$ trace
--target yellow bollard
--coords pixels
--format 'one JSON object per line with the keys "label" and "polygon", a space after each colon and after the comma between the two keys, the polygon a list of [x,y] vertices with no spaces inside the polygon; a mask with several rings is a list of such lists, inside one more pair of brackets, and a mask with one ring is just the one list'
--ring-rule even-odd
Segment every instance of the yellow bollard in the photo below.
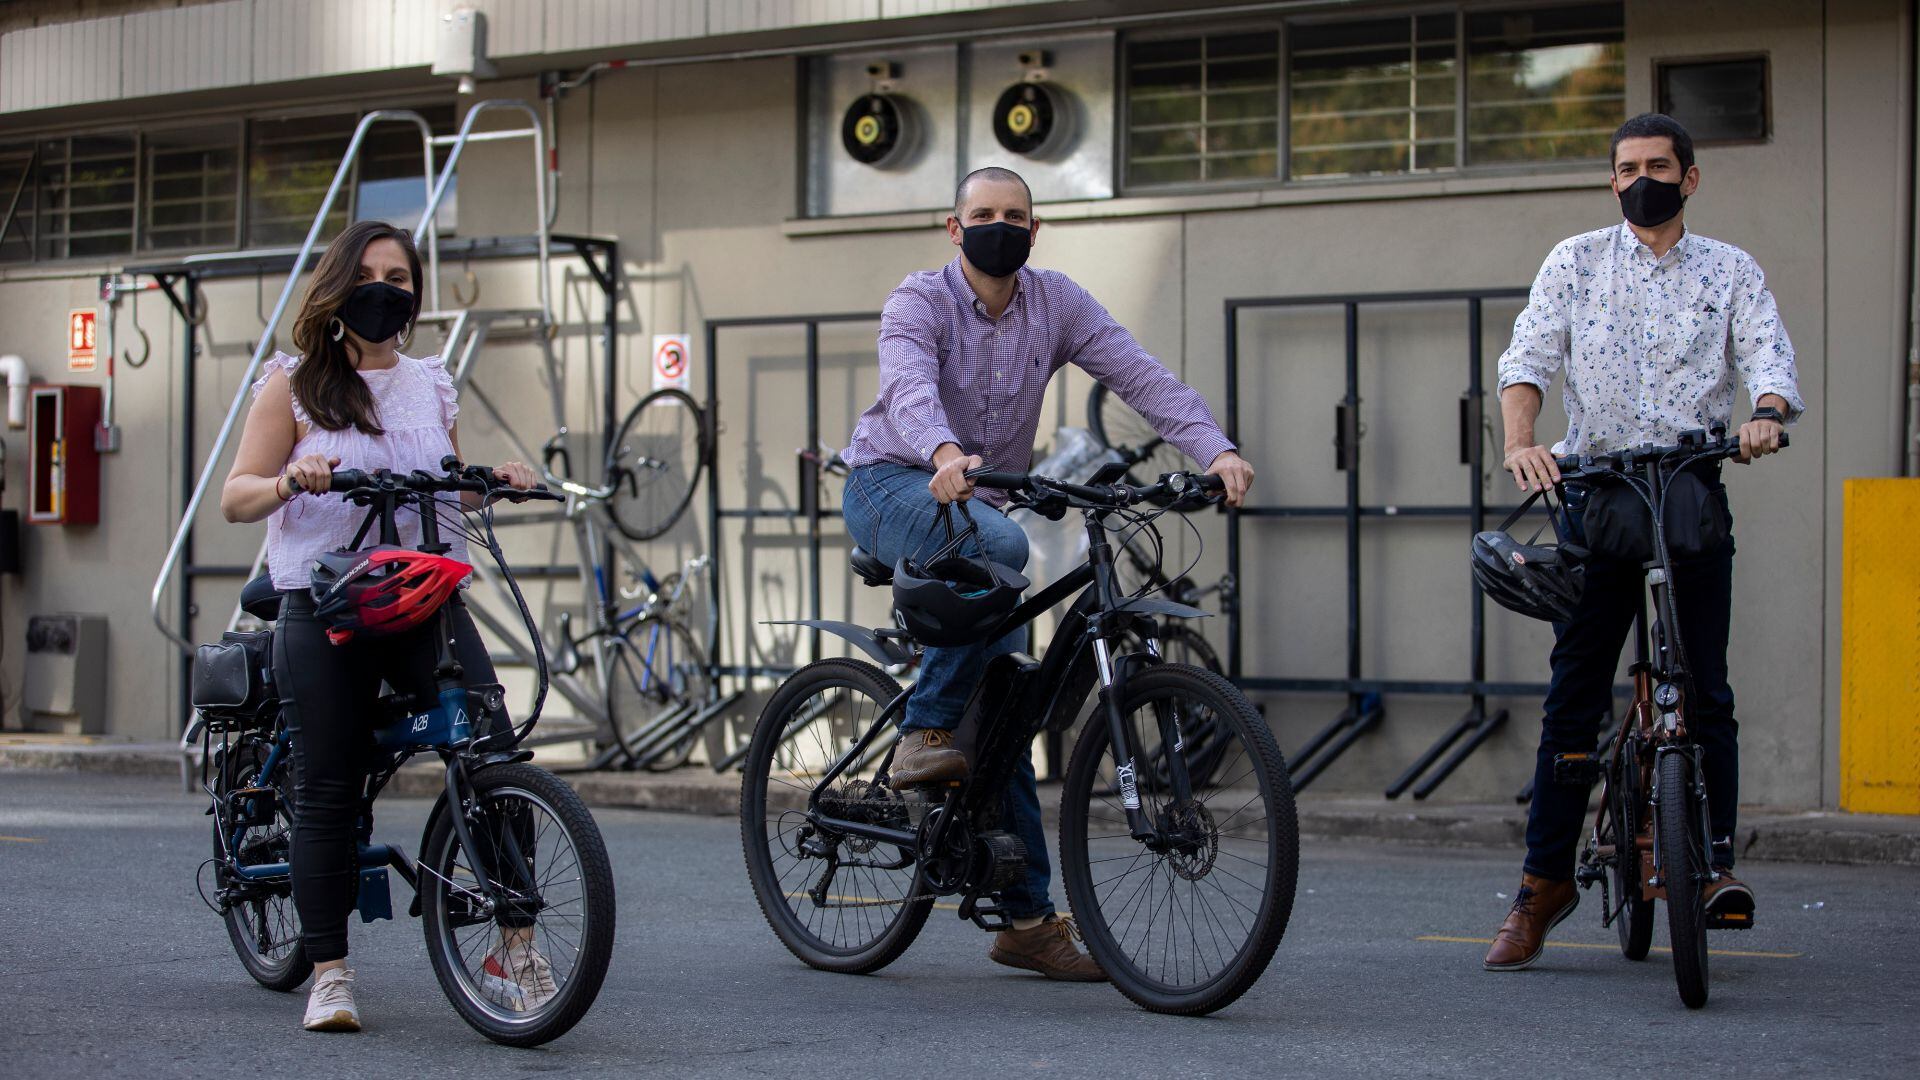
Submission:
{"label": "yellow bollard", "polygon": [[1844,481],[1840,803],[1843,810],[1865,813],[1920,814],[1920,559],[1914,555],[1913,526],[1920,521],[1920,478],[1857,478]]}

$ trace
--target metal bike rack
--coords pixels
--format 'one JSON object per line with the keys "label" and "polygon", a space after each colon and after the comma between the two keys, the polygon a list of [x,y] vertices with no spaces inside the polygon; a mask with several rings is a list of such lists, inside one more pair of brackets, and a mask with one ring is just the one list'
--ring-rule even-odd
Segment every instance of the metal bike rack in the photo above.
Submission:
{"label": "metal bike rack", "polygon": [[[600,333],[605,362],[602,408],[603,438],[611,439],[618,420],[616,393],[620,265],[617,241],[607,238],[552,234],[548,227],[551,183],[541,117],[527,102],[489,99],[472,105],[456,134],[435,136],[422,116],[408,110],[379,110],[365,115],[356,130],[300,248],[186,257],[176,262],[127,268],[124,273],[152,276],[182,319],[183,368],[182,517],[152,590],[150,611],[157,628],[181,651],[179,706],[183,729],[188,716],[194,583],[200,577],[252,577],[263,565],[265,544],[251,566],[199,564],[193,561],[194,522],[300,277],[310,264],[327,218],[350,177],[369,128],[379,122],[408,122],[421,130],[427,200],[415,229],[427,269],[421,322],[447,327],[443,353],[458,385],[467,386],[517,447],[523,444],[469,379],[475,356],[496,329],[508,323],[533,332],[553,372],[550,261],[556,243],[581,259],[604,297]],[[194,438],[201,281],[213,278],[262,275],[285,272],[285,282],[218,432],[204,459],[195,454]],[[530,139],[535,193],[535,230],[528,235],[440,241],[434,219],[468,143]],[[538,303],[534,309],[441,309],[438,268],[443,253],[469,259],[536,259]],[[591,719],[604,720],[604,693],[596,694],[570,676],[555,676],[553,688]],[[530,664],[534,656],[515,631],[476,605],[474,617],[507,642],[514,656]],[[482,132],[472,130],[481,114],[501,110],[524,114],[525,126]],[[592,568],[530,565],[515,572],[529,576],[589,576]],[[163,593],[177,571],[180,576],[172,627],[161,611]],[[558,381],[552,381],[556,423],[565,427]],[[445,165],[434,169],[435,148],[447,148]],[[477,565],[476,578],[490,577]]]}
{"label": "metal bike rack", "polygon": [[[1336,414],[1337,468],[1345,473],[1346,500],[1340,505],[1266,505],[1227,510],[1227,571],[1243,582],[1242,519],[1344,519],[1346,562],[1346,673],[1338,677],[1282,677],[1247,674],[1244,667],[1241,612],[1227,611],[1228,675],[1248,690],[1346,694],[1346,707],[1290,757],[1296,791],[1304,788],[1331,763],[1384,720],[1383,694],[1465,695],[1469,708],[1384,791],[1387,799],[1397,798],[1411,787],[1415,799],[1425,799],[1509,719],[1507,710],[1488,711],[1488,696],[1541,696],[1545,683],[1487,681],[1484,595],[1475,584],[1470,601],[1470,657],[1468,677],[1462,680],[1398,680],[1366,677],[1361,646],[1361,520],[1464,518],[1468,537],[1484,528],[1488,513],[1504,514],[1512,508],[1486,505],[1482,482],[1485,462],[1482,432],[1486,392],[1483,384],[1482,313],[1485,300],[1526,298],[1526,288],[1492,288],[1474,290],[1370,293],[1228,299],[1225,303],[1225,424],[1228,437],[1239,442],[1240,311],[1257,309],[1339,307],[1344,313],[1345,390]],[[1359,469],[1361,443],[1358,315],[1362,304],[1465,304],[1468,316],[1467,383],[1459,401],[1461,430],[1459,462],[1468,469],[1468,501],[1463,505],[1370,505],[1363,503]],[[1616,695],[1625,696],[1629,688],[1616,686]]]}

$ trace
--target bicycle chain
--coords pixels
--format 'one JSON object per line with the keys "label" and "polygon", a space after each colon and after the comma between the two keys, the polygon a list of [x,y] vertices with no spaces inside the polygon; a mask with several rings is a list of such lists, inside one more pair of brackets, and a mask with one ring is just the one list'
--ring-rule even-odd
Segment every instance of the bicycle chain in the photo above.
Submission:
{"label": "bicycle chain", "polygon": [[[930,811],[945,805],[944,799],[939,801],[908,798],[882,786],[889,794],[882,800],[871,800],[861,795],[850,794],[855,790],[863,791],[880,785],[865,780],[856,780],[848,783],[845,794],[823,796],[819,801],[823,804],[836,804],[844,808],[879,806]],[[915,902],[938,899],[939,894],[922,894],[892,899],[860,900],[832,900],[826,903],[815,902],[815,907],[821,909],[865,908],[902,905]],[[803,893],[810,901],[812,897],[810,893]]]}

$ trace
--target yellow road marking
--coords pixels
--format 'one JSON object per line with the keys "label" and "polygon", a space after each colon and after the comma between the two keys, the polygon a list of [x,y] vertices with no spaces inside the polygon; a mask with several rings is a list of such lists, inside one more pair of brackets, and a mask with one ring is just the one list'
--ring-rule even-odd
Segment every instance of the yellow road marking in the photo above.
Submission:
{"label": "yellow road marking", "polygon": [[[828,894],[827,899],[834,902],[843,903],[861,903],[870,904],[893,903],[893,901],[881,901],[877,898]],[[958,911],[958,904],[937,902],[932,905],[935,909]],[[789,899],[811,899],[810,895],[804,892],[789,892],[784,895]]]}
{"label": "yellow road marking", "polygon": [[37,843],[44,842],[41,838],[24,837],[0,835],[0,842]]}
{"label": "yellow road marking", "polygon": [[[1714,949],[1709,948],[1709,955],[1726,957],[1749,958],[1786,959],[1800,958],[1802,954],[1794,952],[1773,952]],[[1415,941],[1449,943],[1492,944],[1493,939],[1486,938],[1433,935],[1423,935],[1415,937]],[[1618,945],[1572,942],[1549,941],[1545,944],[1550,947],[1598,950],[1616,950]],[[1669,947],[1655,947],[1650,951],[1664,953],[1672,952]]]}

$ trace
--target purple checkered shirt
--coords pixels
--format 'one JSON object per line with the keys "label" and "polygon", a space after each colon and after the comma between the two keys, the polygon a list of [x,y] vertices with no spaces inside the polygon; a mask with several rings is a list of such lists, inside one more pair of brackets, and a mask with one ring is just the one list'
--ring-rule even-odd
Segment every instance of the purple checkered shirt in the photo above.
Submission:
{"label": "purple checkered shirt", "polygon": [[[1091,295],[1060,272],[1023,267],[1017,273],[1014,295],[998,321],[988,317],[956,258],[941,269],[912,273],[892,292],[884,308],[878,339],[880,387],[875,403],[861,415],[844,458],[851,467],[890,462],[929,469],[934,450],[950,441],[997,470],[1024,471],[1030,466],[1046,386],[1059,367],[1072,362],[1107,386],[1172,444],[1205,468],[1219,453],[1236,448],[1215,421],[1203,397],[1150,355]],[[1005,501],[1005,493],[981,489],[980,496],[996,506]]]}

